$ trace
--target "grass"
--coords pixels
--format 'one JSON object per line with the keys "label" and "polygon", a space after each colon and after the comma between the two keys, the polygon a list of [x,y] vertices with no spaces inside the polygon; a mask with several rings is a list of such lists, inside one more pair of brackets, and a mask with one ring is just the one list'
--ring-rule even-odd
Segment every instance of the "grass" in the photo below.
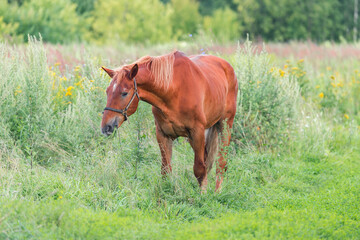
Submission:
{"label": "grass", "polygon": [[[201,194],[192,170],[193,152],[185,139],[176,139],[173,154],[173,174],[164,180],[160,173],[161,160],[155,136],[154,126],[149,105],[141,102],[139,109],[119,131],[108,139],[100,135],[99,125],[101,118],[99,114],[106,101],[103,90],[110,80],[100,72],[99,67],[108,60],[90,58],[82,66],[60,69],[60,66],[49,65],[41,43],[35,41],[24,47],[14,48],[4,45],[0,48],[3,55],[1,65],[0,112],[2,118],[0,122],[0,239],[241,239],[360,239],[360,142],[359,113],[355,105],[358,95],[348,95],[349,99],[343,103],[337,101],[331,105],[323,104],[315,86],[325,87],[331,84],[331,72],[326,79],[319,75],[327,70],[328,65],[342,77],[344,91],[358,91],[348,84],[359,65],[348,65],[348,70],[341,71],[341,67],[350,61],[330,63],[314,67],[308,59],[294,74],[283,68],[285,60],[279,57],[274,61],[263,61],[269,66],[262,66],[260,57],[248,56],[256,67],[245,70],[260,78],[265,74],[275,85],[290,81],[294,82],[307,92],[292,107],[291,123],[282,120],[282,125],[265,125],[263,118],[253,117],[251,124],[266,129],[265,134],[255,132],[245,136],[250,140],[264,139],[272,145],[258,144],[241,145],[236,136],[228,150],[229,166],[221,193],[214,193],[215,183],[214,170],[210,174],[208,193]],[[257,83],[250,86],[251,91],[259,91],[253,96],[264,96],[267,90]],[[236,55],[225,55],[235,65],[240,63]],[[297,76],[306,70],[305,79]],[[262,103],[253,97],[250,103]],[[294,67],[300,60],[290,60]],[[288,92],[294,88],[278,88]],[[37,96],[35,100],[27,101],[31,96]],[[241,124],[246,124],[246,118],[241,118]],[[273,114],[278,108],[268,110]],[[30,69],[36,73],[27,74]],[[349,118],[343,116],[345,110]],[[282,134],[272,134],[277,130]]]}

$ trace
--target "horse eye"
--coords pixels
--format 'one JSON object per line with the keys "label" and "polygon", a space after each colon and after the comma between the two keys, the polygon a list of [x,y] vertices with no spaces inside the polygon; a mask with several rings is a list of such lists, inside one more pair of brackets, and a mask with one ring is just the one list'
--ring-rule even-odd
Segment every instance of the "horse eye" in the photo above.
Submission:
{"label": "horse eye", "polygon": [[122,92],[121,95],[123,97],[127,96],[129,94],[126,92]]}

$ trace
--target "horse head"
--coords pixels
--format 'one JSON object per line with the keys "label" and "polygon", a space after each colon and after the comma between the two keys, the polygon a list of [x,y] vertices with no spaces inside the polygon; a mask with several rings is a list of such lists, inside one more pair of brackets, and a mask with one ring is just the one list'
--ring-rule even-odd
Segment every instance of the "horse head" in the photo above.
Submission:
{"label": "horse head", "polygon": [[128,116],[132,115],[137,109],[139,101],[139,98],[136,81],[135,77],[138,71],[138,65],[134,64],[129,71],[123,68],[117,71],[109,69],[102,67],[105,72],[112,78],[112,80],[106,91],[107,95],[107,102],[105,110],[104,108],[103,116],[101,124],[101,130],[104,135],[108,136],[112,134],[116,128],[120,127],[123,122],[127,120]]}

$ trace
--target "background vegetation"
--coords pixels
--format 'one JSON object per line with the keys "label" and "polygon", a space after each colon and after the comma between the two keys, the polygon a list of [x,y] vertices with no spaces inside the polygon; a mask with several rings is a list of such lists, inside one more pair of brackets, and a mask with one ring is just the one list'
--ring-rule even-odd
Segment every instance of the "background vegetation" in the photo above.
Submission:
{"label": "background vegetation", "polygon": [[41,33],[45,42],[57,43],[84,42],[102,44],[113,44],[119,42],[149,44],[170,42],[176,40],[187,40],[198,35],[208,35],[222,42],[237,39],[243,39],[250,32],[252,39],[261,39],[269,41],[310,40],[320,42],[329,40],[338,42],[357,41],[359,34],[358,28],[359,24],[357,0],[322,0],[318,1],[306,0],[184,0],[150,0],[144,1],[106,0],[0,0],[0,39],[5,39],[12,42],[27,42],[28,34],[35,35]]}

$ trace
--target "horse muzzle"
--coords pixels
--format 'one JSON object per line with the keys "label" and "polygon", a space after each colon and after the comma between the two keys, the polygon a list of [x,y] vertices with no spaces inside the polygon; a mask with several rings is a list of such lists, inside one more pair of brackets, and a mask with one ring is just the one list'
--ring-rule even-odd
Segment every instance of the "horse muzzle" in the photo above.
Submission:
{"label": "horse muzzle", "polygon": [[112,134],[119,125],[119,121],[118,119],[114,119],[116,120],[112,121],[101,128],[101,132],[106,136],[108,136]]}

